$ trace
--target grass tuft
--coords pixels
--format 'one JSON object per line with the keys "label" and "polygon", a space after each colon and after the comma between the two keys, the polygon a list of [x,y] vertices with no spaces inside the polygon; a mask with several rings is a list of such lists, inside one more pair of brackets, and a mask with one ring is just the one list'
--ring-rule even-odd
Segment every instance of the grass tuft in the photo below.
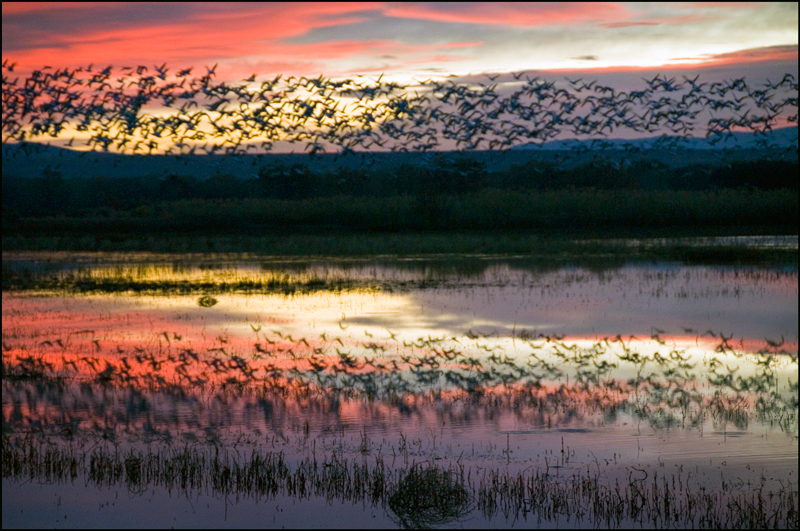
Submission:
{"label": "grass tuft", "polygon": [[474,504],[466,487],[456,480],[455,472],[434,467],[423,469],[414,465],[396,487],[392,489],[388,503],[401,526],[405,528],[414,528],[429,529],[451,523],[468,515]]}

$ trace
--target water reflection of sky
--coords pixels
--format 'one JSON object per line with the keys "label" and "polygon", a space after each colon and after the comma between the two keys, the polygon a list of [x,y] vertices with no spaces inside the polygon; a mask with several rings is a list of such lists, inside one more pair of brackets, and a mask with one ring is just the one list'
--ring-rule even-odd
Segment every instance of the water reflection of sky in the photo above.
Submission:
{"label": "water reflection of sky", "polygon": [[[284,283],[306,285],[317,282],[330,287],[348,289],[346,295],[327,292],[296,297],[285,303],[279,298],[240,298],[225,305],[225,310],[252,319],[259,313],[284,321],[299,313],[313,324],[328,323],[343,313],[350,323],[393,330],[438,331],[456,336],[470,330],[511,334],[516,328],[580,336],[649,335],[657,328],[670,335],[693,335],[685,329],[733,334],[738,338],[784,338],[797,341],[797,268],[779,269],[752,266],[726,267],[639,264],[597,269],[578,267],[536,267],[517,260],[468,258],[443,261],[407,260],[259,263],[173,264],[104,264],[87,266],[59,259],[49,266],[29,266],[34,269],[52,267],[70,275],[76,271],[94,281],[133,281],[150,287],[234,284],[237,293],[250,283]],[[219,318],[220,311],[206,313],[206,317]],[[358,287],[377,292],[370,296]]]}
{"label": "water reflection of sky", "polygon": [[337,332],[343,314],[347,325],[357,325],[372,332],[389,329],[413,336],[432,334],[462,335],[470,330],[505,335],[524,329],[546,333],[585,337],[599,337],[621,335],[650,336],[655,330],[663,330],[662,335],[694,337],[709,330],[748,339],[784,338],[797,342],[798,304],[797,272],[753,268],[727,268],[679,266],[628,266],[613,270],[596,272],[578,268],[567,268],[540,273],[499,264],[472,275],[448,275],[444,272],[396,270],[388,267],[322,268],[305,269],[304,274],[313,278],[372,278],[398,285],[411,284],[410,288],[368,293],[356,292],[297,295],[288,300],[281,297],[220,298],[228,315],[236,314],[250,321],[265,317],[280,320],[292,319],[293,326]]}
{"label": "water reflection of sky", "polygon": [[[498,264],[469,273],[367,266],[315,266],[301,271],[310,278],[390,279],[394,290],[362,289],[293,294],[216,293],[217,304],[207,309],[197,305],[198,295],[108,294],[76,295],[3,293],[3,352],[6,363],[39,356],[76,381],[51,387],[33,382],[3,382],[4,427],[61,434],[74,429],[115,440],[119,444],[214,444],[239,438],[302,457],[314,447],[329,454],[337,449],[357,455],[364,449],[397,456],[404,445],[407,459],[517,468],[560,466],[565,474],[597,469],[604,479],[627,478],[632,464],[652,471],[697,466],[697,484],[712,485],[721,473],[756,481],[761,474],[776,486],[797,463],[797,271],[750,267],[733,268],[631,265],[601,272],[576,267],[539,271]],[[242,380],[239,362],[254,370],[253,381],[270,392],[219,384],[232,376]],[[178,268],[171,275],[233,278],[261,273],[228,269],[223,274]],[[553,454],[563,443],[576,455],[569,464],[553,465]],[[392,385],[408,385],[395,395],[386,390]],[[214,359],[226,369],[212,375]],[[780,343],[780,347],[768,347],[765,337]],[[348,370],[343,353],[355,362]],[[324,368],[315,373],[309,359]],[[469,359],[482,364],[469,369]]]}
{"label": "water reflection of sky", "polygon": [[[445,327],[452,332],[463,332],[470,328],[509,334],[514,326],[551,333],[583,336],[650,335],[655,327],[670,335],[687,335],[686,327],[702,333],[708,330],[749,338],[784,337],[796,339],[798,318],[797,301],[797,275],[753,270],[740,271],[703,267],[625,267],[612,272],[594,273],[582,269],[564,270],[523,279],[511,285],[496,287],[477,287],[460,290],[413,292],[411,307],[418,304],[425,327]],[[373,318],[386,326],[392,319]]]}

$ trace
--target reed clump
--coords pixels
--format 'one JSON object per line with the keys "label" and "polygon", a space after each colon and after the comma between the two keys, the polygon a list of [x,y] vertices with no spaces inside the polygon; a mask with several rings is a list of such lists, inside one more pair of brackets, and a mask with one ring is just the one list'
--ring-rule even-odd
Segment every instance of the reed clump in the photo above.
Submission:
{"label": "reed clump", "polygon": [[316,456],[293,463],[280,452],[266,452],[254,447],[249,454],[237,452],[236,456],[215,446],[158,447],[144,450],[95,447],[85,452],[76,444],[60,445],[29,435],[24,437],[2,436],[3,479],[13,482],[40,481],[69,484],[78,480],[103,488],[121,486],[138,493],[155,486],[187,492],[203,489],[222,495],[234,494],[258,499],[291,496],[301,500],[316,497],[389,508],[401,526],[427,528],[451,523],[477,510],[487,519],[500,514],[509,519],[612,528],[635,526],[656,527],[757,529],[766,528],[798,528],[797,484],[790,484],[776,492],[744,491],[724,482],[720,490],[694,486],[666,475],[631,474],[627,482],[604,483],[598,475],[575,474],[568,478],[543,471],[484,470],[480,475],[457,463],[448,466],[411,464],[408,468],[391,468],[378,458],[372,464],[362,456],[348,458],[336,452],[318,462]]}
{"label": "reed clump", "polygon": [[424,468],[413,466],[398,484],[391,489],[388,504],[401,526],[405,528],[420,528],[427,529],[444,525],[464,517],[472,510],[473,504],[472,498],[466,487],[460,482],[453,471],[440,469],[436,467]]}

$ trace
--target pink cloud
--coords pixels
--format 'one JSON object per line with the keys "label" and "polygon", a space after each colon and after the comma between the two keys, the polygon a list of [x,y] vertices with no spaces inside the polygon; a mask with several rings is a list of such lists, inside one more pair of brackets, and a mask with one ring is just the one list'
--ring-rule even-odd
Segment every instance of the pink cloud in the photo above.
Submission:
{"label": "pink cloud", "polygon": [[[405,66],[433,62],[438,58],[447,62],[455,61],[470,48],[485,46],[483,41],[453,42],[431,45],[415,45],[389,40],[358,40],[358,34],[314,44],[289,44],[289,38],[304,35],[317,28],[359,23],[380,15],[443,22],[522,27],[589,24],[608,28],[699,23],[713,20],[705,3],[659,6],[659,15],[674,13],[679,16],[648,17],[646,12],[618,3],[536,3],[524,4],[502,3],[436,4],[398,3],[353,3],[183,4],[156,4],[147,6],[125,3],[3,3],[4,59],[18,62],[17,72],[23,76],[45,65],[74,68],[92,63],[96,65],[135,66],[167,63],[173,69],[219,63],[218,76],[234,80],[246,78],[255,71],[262,75],[315,75],[323,72],[327,75],[338,75],[337,69],[354,69],[353,58],[366,58],[365,67],[372,68],[390,56],[391,63]],[[680,68],[693,68],[694,64],[707,66],[797,59],[797,46],[754,49],[720,55],[702,55],[678,59]],[[731,8],[750,9],[759,4],[737,3]],[[722,15],[725,10],[715,10],[714,15]],[[349,60],[344,67],[339,60]]]}
{"label": "pink cloud", "polygon": [[[286,38],[304,34],[315,28],[362,22],[368,10],[379,12],[382,4],[357,3],[249,4],[240,5],[206,4],[164,10],[156,16],[129,4],[44,3],[31,5],[4,3],[4,33],[8,25],[20,42],[2,55],[17,62],[16,72],[23,76],[45,65],[74,68],[87,65],[144,66],[166,63],[173,69],[221,63],[217,73],[220,78],[240,79],[249,76],[255,70],[264,75],[305,75],[323,72],[335,75],[329,61],[364,56],[434,53],[445,48],[466,48],[481,45],[480,41],[418,46],[392,41],[338,40],[315,44],[286,44]],[[87,19],[96,19],[96,23],[87,23]]]}
{"label": "pink cloud", "polygon": [[471,42],[456,42],[444,44],[442,47],[445,48],[456,48],[477,47],[483,45],[483,41],[473,41]]}
{"label": "pink cloud", "polygon": [[[357,13],[376,6],[363,3],[323,3],[213,4],[199,4],[188,7],[161,5],[164,17],[149,16],[145,7],[127,4],[85,4],[81,3],[19,4],[3,3],[4,46],[8,41],[10,49],[4,49],[3,58],[10,57],[20,65],[20,71],[33,69],[48,64],[73,67],[90,63],[126,64],[177,63],[184,65],[214,62],[219,59],[274,54],[273,45],[288,37],[303,34],[314,28],[364,21],[364,16]],[[97,23],[86,23],[95,19]]]}

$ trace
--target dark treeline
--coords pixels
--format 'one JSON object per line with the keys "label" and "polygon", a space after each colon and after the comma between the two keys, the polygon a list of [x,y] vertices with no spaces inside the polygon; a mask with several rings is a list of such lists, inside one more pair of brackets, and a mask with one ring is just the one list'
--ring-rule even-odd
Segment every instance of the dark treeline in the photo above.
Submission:
{"label": "dark treeline", "polygon": [[366,197],[423,196],[440,195],[455,196],[487,189],[523,191],[541,191],[583,189],[612,190],[706,190],[743,187],[761,190],[798,189],[798,163],[794,161],[740,161],[717,167],[700,165],[678,168],[659,162],[639,161],[634,163],[600,162],[567,169],[552,163],[531,162],[498,172],[488,172],[485,163],[471,159],[443,157],[428,167],[403,165],[392,171],[344,168],[328,173],[315,172],[306,164],[264,166],[258,172],[258,177],[246,180],[225,172],[204,180],[185,175],[126,177],[100,177],[63,179],[58,171],[45,169],[39,177],[21,178],[11,175],[3,175],[3,215],[36,216],[79,215],[95,209],[128,210],[164,202],[195,199],[249,199],[256,198],[292,200],[340,196]]}
{"label": "dark treeline", "polygon": [[[790,225],[797,219],[798,162],[777,160],[737,161],[718,166],[701,165],[676,168],[660,162],[648,161],[627,162],[603,161],[572,167],[534,161],[491,173],[483,162],[467,157],[438,156],[429,166],[402,165],[393,170],[344,168],[328,173],[315,172],[306,164],[263,166],[251,180],[222,172],[208,179],[174,174],[133,177],[97,177],[64,179],[60,173],[45,167],[40,177],[3,176],[3,221],[5,234],[38,219],[62,220],[45,226],[69,228],[80,222],[92,230],[131,230],[158,229],[163,223],[172,228],[234,228],[252,223],[263,225],[332,225],[371,230],[440,229],[466,228],[477,229],[546,227],[557,228],[585,222],[613,226],[725,224]],[[752,198],[750,212],[734,208]],[[769,205],[779,191],[783,191],[782,204]],[[729,212],[713,213],[729,205]]]}

